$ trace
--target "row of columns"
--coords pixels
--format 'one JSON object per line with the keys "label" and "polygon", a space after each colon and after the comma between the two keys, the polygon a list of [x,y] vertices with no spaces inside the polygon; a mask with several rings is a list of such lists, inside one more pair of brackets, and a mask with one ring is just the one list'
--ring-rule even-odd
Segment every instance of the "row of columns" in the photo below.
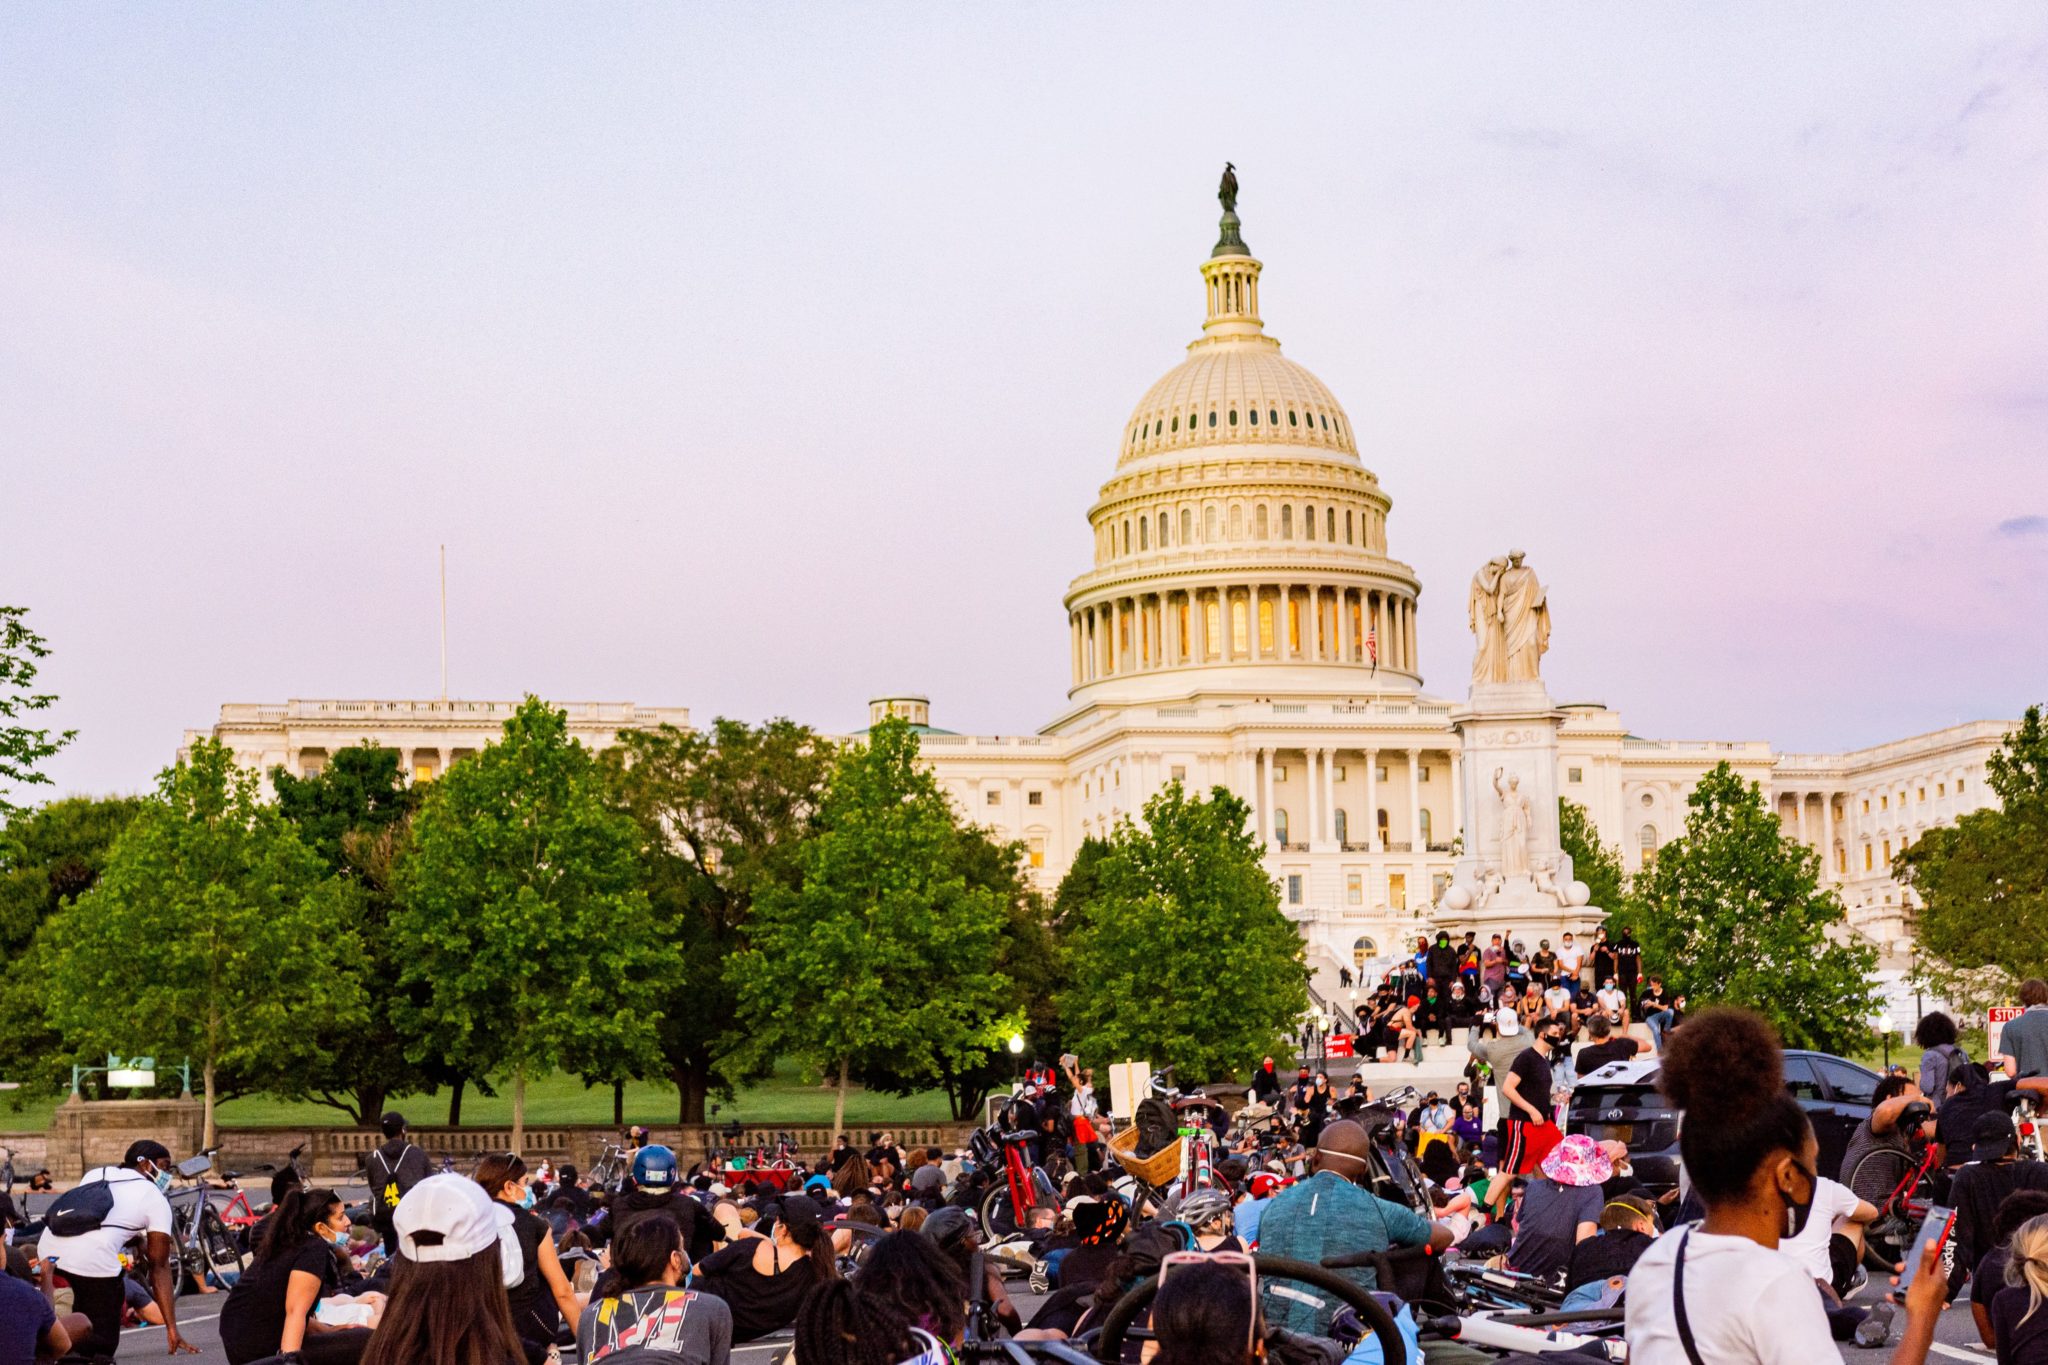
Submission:
{"label": "row of columns", "polygon": [[[1077,685],[1102,678],[1194,663],[1246,661],[1372,663],[1397,671],[1415,673],[1415,602],[1403,594],[1336,584],[1222,584],[1119,597],[1075,610],[1070,617],[1072,675]],[[1263,625],[1261,607],[1271,610],[1270,630]]]}
{"label": "row of columns", "polygon": [[[1376,816],[1379,809],[1378,747],[1344,751],[1335,747],[1247,746],[1234,755],[1234,767],[1245,776],[1239,786],[1253,806],[1254,829],[1261,843],[1275,843],[1274,814],[1277,808],[1274,789],[1274,757],[1281,752],[1300,752],[1304,757],[1308,805],[1306,841],[1311,846],[1335,843],[1334,814],[1337,805],[1334,771],[1340,752],[1357,752],[1364,761],[1366,792],[1366,838],[1349,840],[1373,852],[1382,852]],[[1394,750],[1406,754],[1406,782],[1412,852],[1423,853],[1420,759],[1425,752],[1439,752],[1417,744]],[[1462,755],[1456,750],[1445,751],[1450,770],[1452,825],[1456,825],[1462,806]]]}

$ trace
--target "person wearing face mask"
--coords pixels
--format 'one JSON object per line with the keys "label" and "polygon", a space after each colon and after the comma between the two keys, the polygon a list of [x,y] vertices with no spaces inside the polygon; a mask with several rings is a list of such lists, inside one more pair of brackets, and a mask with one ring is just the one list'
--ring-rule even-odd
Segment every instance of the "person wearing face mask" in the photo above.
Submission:
{"label": "person wearing face mask", "polygon": [[[341,1257],[345,1255],[351,1224],[340,1197],[330,1189],[290,1188],[266,1223],[250,1264],[230,1291],[219,1318],[221,1341],[230,1365],[294,1352],[311,1365],[355,1365],[365,1350],[384,1305],[383,1295],[337,1296]],[[316,1305],[336,1317],[335,1309],[357,1307],[365,1326],[335,1327],[315,1316]]]}
{"label": "person wearing face mask", "polygon": [[1531,1045],[1515,1056],[1500,1084],[1501,1101],[1507,1129],[1502,1168],[1511,1174],[1528,1174],[1564,1136],[1554,1121],[1552,1059],[1565,1038],[1564,1025],[1558,1020],[1545,1016],[1537,1021]]}
{"label": "person wearing face mask", "polygon": [[512,1229],[521,1254],[521,1277],[507,1290],[514,1326],[530,1365],[539,1365],[546,1357],[565,1318],[572,1330],[578,1325],[580,1306],[558,1257],[549,1223],[534,1211],[535,1198],[525,1163],[518,1155],[507,1152],[486,1155],[478,1161],[472,1178],[488,1195],[511,1211]]}
{"label": "person wearing face mask", "polygon": [[[176,1256],[171,1236],[172,1213],[165,1195],[174,1177],[168,1149],[151,1139],[132,1142],[121,1164],[87,1170],[77,1186],[59,1197],[46,1213],[46,1229],[39,1242],[45,1297],[54,1295],[54,1275],[61,1272],[73,1291],[75,1309],[91,1320],[92,1332],[74,1343],[74,1353],[91,1358],[110,1358],[118,1351],[124,1295],[121,1253],[129,1241],[142,1236],[152,1296],[162,1315],[169,1354],[196,1353],[198,1348],[182,1340],[175,1320]],[[61,1234],[59,1229],[69,1226],[77,1230]]]}
{"label": "person wearing face mask", "polygon": [[[1275,1195],[1258,1218],[1258,1248],[1261,1254],[1319,1263],[1327,1256],[1426,1245],[1441,1253],[1452,1244],[1451,1230],[1426,1220],[1408,1207],[1379,1198],[1367,1188],[1374,1170],[1366,1128],[1351,1120],[1338,1120],[1325,1127],[1315,1150],[1313,1174]],[[1262,1284],[1263,1307],[1271,1326],[1299,1333],[1326,1336],[1339,1303],[1333,1296],[1296,1283],[1283,1283],[1282,1293]],[[1367,1266],[1335,1272],[1371,1291],[1378,1288],[1375,1272]]]}
{"label": "person wearing face mask", "polygon": [[[1626,1332],[1632,1365],[1804,1365],[1837,1358],[1828,1320],[1809,1269],[1779,1247],[1807,1228],[1817,1191],[1817,1140],[1803,1111],[1785,1089],[1780,1041],[1768,1022],[1748,1011],[1721,1006],[1703,1012],[1672,1036],[1662,1059],[1659,1084],[1666,1098],[1685,1113],[1679,1136],[1683,1165],[1707,1214],[1702,1222],[1668,1231],[1643,1254],[1628,1277]],[[1893,1365],[1924,1365],[1946,1291],[1937,1251],[1930,1247],[1905,1298],[1907,1325]]]}

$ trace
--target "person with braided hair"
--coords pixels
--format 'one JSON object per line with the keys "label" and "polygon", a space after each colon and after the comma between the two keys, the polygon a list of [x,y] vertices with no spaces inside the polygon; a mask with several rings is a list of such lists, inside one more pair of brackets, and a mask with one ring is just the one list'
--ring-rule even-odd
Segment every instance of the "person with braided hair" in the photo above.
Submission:
{"label": "person with braided hair", "polygon": [[[1633,1365],[1806,1365],[1837,1357],[1827,1317],[1810,1272],[1779,1246],[1805,1228],[1817,1191],[1817,1142],[1804,1112],[1785,1088],[1781,1044],[1773,1027],[1750,1011],[1717,1006],[1703,1011],[1672,1035],[1662,1058],[1659,1086],[1673,1105],[1683,1110],[1679,1140],[1683,1167],[1707,1213],[1702,1223],[1671,1229],[1643,1254],[1628,1278],[1626,1334]],[[1905,1297],[1907,1325],[1893,1365],[1924,1365],[1946,1294],[1937,1249],[1929,1248]],[[1881,1304],[1856,1332],[1861,1344],[1880,1344],[1891,1314]]]}

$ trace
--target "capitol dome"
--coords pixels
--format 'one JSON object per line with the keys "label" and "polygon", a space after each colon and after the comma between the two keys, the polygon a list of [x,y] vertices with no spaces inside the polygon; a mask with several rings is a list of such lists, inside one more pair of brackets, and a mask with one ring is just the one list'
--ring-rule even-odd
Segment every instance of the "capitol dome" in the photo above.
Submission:
{"label": "capitol dome", "polygon": [[1390,500],[1360,460],[1350,419],[1327,385],[1282,352],[1258,313],[1261,265],[1239,236],[1234,180],[1226,188],[1222,237],[1202,267],[1207,316],[1185,359],[1150,386],[1122,432],[1115,472],[1090,510],[1096,563],[1069,586],[1075,700],[1156,699],[1213,689],[1257,691],[1414,691],[1421,681],[1414,648],[1415,576],[1387,554],[1386,521]]}

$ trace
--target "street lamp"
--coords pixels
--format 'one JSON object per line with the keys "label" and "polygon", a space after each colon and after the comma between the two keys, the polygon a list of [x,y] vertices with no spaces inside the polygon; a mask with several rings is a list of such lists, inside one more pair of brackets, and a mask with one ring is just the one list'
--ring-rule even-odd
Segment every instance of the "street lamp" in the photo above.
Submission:
{"label": "street lamp", "polygon": [[1888,1012],[1881,1012],[1872,1021],[1883,1036],[1883,1047],[1884,1067],[1889,1072],[1889,1048],[1891,1036],[1894,1026],[1894,1020]]}
{"label": "street lamp", "polygon": [[1009,1052],[1014,1056],[1021,1055],[1024,1049],[1025,1041],[1021,1033],[1013,1033],[1010,1037],[1007,1044]]}

